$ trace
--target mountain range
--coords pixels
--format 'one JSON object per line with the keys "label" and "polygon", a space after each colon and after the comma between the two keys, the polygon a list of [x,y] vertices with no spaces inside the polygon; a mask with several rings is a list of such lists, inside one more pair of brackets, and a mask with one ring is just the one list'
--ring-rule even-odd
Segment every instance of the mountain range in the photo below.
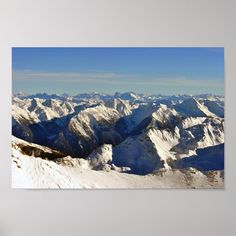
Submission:
{"label": "mountain range", "polygon": [[[211,181],[209,173],[217,173],[217,181],[209,182],[211,187],[218,187],[223,184],[224,158],[224,97],[215,95],[175,95],[171,96],[161,95],[152,95],[148,96],[132,92],[122,93],[117,92],[113,95],[94,93],[87,93],[71,96],[67,94],[59,95],[55,94],[51,95],[45,93],[41,94],[28,95],[24,93],[19,93],[12,96],[12,138],[13,159],[30,158],[35,165],[35,158],[42,163],[52,163],[53,168],[79,168],[90,173],[111,173],[107,176],[118,175],[127,178],[130,183],[134,177],[136,185],[136,178],[144,178],[151,175],[159,176],[157,182],[161,181],[160,172],[164,176],[174,175],[172,179],[168,177],[167,184],[160,187],[173,186],[175,175],[179,178],[180,174],[186,177],[190,175],[192,180],[190,184],[185,179],[180,187],[203,187],[195,178],[200,178],[209,188],[209,183],[204,180]],[[19,161],[15,161],[14,165],[20,166]],[[14,169],[19,172],[22,167]],[[146,184],[151,187],[157,184]]]}

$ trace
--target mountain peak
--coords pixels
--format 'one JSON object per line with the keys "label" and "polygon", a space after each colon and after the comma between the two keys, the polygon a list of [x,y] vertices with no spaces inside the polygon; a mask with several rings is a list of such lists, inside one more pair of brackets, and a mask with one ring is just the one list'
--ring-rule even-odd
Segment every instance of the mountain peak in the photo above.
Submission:
{"label": "mountain peak", "polygon": [[208,110],[208,108],[199,102],[197,98],[192,97],[183,101],[182,103],[178,104],[174,107],[176,111],[181,113],[184,115],[188,116],[192,116],[197,117],[197,116],[201,117],[210,116],[214,117],[215,115]]}

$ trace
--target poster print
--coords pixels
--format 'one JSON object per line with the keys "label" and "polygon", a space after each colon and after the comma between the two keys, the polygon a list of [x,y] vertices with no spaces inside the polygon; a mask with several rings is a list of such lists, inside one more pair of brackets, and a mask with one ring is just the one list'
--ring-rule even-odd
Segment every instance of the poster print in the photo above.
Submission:
{"label": "poster print", "polygon": [[136,48],[132,47],[122,48],[52,48],[12,48],[12,188],[60,188],[107,189],[116,188],[120,189],[149,188],[224,188],[224,48],[181,47],[177,48]]}

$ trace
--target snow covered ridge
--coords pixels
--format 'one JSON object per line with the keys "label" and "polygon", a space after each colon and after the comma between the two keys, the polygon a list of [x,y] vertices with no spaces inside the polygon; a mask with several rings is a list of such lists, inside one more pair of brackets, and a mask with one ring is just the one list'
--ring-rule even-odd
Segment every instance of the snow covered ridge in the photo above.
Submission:
{"label": "snow covered ridge", "polygon": [[[150,96],[130,92],[128,93],[118,93],[111,95],[94,93],[75,95],[77,96],[38,94],[34,95],[18,94],[13,96],[12,101],[13,166],[16,165],[15,171],[25,175],[21,178],[34,178],[27,171],[22,173],[22,169],[17,167],[22,163],[44,169],[37,174],[53,177],[55,173],[63,173],[62,179],[69,173],[70,178],[79,177],[77,170],[86,174],[86,179],[88,175],[93,179],[96,175],[103,184],[103,178],[120,179],[125,186],[124,180],[129,181],[129,187],[172,187],[172,183],[179,187],[204,187],[202,183],[195,184],[195,176],[199,181],[198,176],[208,188],[223,187],[224,153],[224,97],[213,95],[203,95],[191,96],[187,95],[169,96],[154,95]],[[65,186],[65,182],[57,187],[94,187],[75,179],[72,185]],[[146,180],[142,183],[141,179],[149,178],[151,176],[150,180],[169,182],[165,185],[148,184]],[[190,176],[193,181],[188,185],[185,180],[178,184],[174,179],[180,176],[186,180]],[[136,183],[130,184],[136,179],[145,186]],[[107,187],[98,182],[96,186]],[[173,176],[166,179],[161,176]],[[47,170],[53,173],[42,173]],[[44,164],[51,168],[43,168]],[[109,189],[114,187],[108,184]],[[32,188],[36,184],[32,183]]]}
{"label": "snow covered ridge", "polygon": [[[105,153],[105,157],[98,157],[95,152],[88,160],[73,158],[69,157],[69,156],[56,159],[54,161],[40,158],[23,154],[20,147],[24,146],[27,142],[13,137],[12,160],[12,188],[21,188],[52,189],[59,188],[70,189],[74,188],[81,189],[88,189],[95,188],[99,189],[114,188],[124,189],[145,188],[223,188],[224,184],[224,175],[223,171],[206,171],[202,172],[192,168],[170,169],[167,170],[163,169],[144,176],[140,175],[129,174],[126,169],[119,168],[95,170],[92,168],[99,166],[96,164],[107,164],[110,159],[109,154]],[[48,151],[48,148],[30,143],[28,143],[30,147],[33,147]],[[99,155],[103,154],[103,152],[110,149],[109,145],[102,148],[102,150],[98,151]]]}

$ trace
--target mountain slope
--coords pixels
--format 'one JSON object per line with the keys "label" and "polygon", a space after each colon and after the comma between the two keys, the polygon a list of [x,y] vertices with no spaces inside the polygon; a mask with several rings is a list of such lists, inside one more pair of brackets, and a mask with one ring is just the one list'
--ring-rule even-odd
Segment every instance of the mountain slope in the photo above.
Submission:
{"label": "mountain slope", "polygon": [[[107,188],[162,188],[223,188],[223,179],[221,171],[213,171],[205,172],[204,174],[199,171],[193,169],[175,170],[163,170],[163,171],[144,176],[122,173],[113,170],[107,171],[95,171],[81,165],[77,165],[71,166],[64,162],[60,164],[56,162],[30,156],[23,154],[13,145],[12,154],[12,188],[51,188],[55,189],[62,188],[79,188],[98,188],[102,189]],[[22,142],[17,139],[18,144]]]}
{"label": "mountain slope", "polygon": [[201,117],[207,117],[205,116],[215,117],[215,114],[214,114],[208,110],[208,108],[202,104],[195,98],[191,97],[191,98],[185,100],[181,103],[174,106],[175,110],[180,113],[186,116]]}

